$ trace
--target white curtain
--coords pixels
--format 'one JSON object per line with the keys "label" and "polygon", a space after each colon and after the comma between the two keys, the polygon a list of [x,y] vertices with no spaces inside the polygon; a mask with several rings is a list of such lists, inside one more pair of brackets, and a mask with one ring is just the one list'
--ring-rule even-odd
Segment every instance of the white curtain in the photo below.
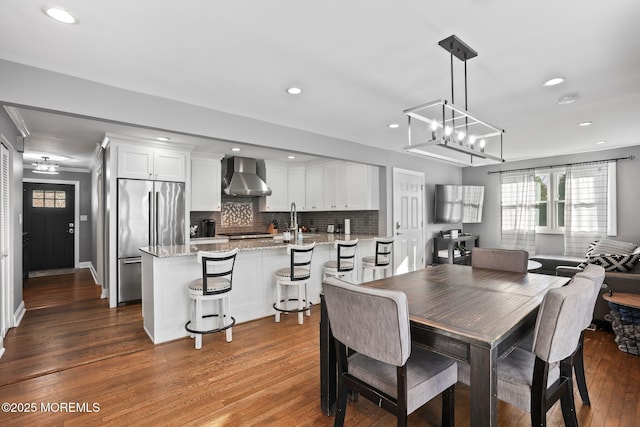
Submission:
{"label": "white curtain", "polygon": [[609,179],[608,163],[598,165],[567,167],[565,189],[565,255],[584,256],[589,243],[595,240],[607,236],[608,214],[608,193]]}
{"label": "white curtain", "polygon": [[506,172],[501,174],[501,222],[502,226],[501,245],[503,249],[520,249],[528,251],[531,256],[535,254],[535,233],[536,215],[535,192],[535,175],[534,170],[523,170],[525,171]]}

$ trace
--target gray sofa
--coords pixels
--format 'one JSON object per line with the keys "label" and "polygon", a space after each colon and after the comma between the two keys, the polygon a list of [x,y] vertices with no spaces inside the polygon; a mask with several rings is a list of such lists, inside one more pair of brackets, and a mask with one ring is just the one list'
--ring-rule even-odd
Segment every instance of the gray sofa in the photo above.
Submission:
{"label": "gray sofa", "polygon": [[[585,258],[565,256],[561,255],[536,255],[530,259],[540,262],[543,265],[538,269],[531,271],[538,273],[571,277],[582,269],[577,266],[586,259]],[[602,293],[610,291],[614,293],[619,292],[640,294],[640,261],[629,272],[607,271],[605,277]],[[596,303],[594,314],[594,322],[600,326],[610,327],[610,323],[605,320],[604,316],[610,312],[608,304],[603,298],[599,297]]]}

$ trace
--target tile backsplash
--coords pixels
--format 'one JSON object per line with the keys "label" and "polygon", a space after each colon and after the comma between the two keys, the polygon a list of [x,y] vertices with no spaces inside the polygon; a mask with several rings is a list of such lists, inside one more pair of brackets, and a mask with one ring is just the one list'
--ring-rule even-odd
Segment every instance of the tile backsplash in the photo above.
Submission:
{"label": "tile backsplash", "polygon": [[[254,231],[259,232],[266,232],[270,224],[275,221],[281,231],[290,221],[290,212],[259,212],[259,197],[242,198],[222,196],[222,212],[214,212],[192,211],[190,217],[190,225],[198,225],[197,237],[203,237],[202,220],[212,220],[216,222],[216,233],[229,233]],[[298,212],[298,222],[300,226],[315,227],[321,232],[325,232],[328,225],[344,224],[344,219],[350,219],[352,233],[374,235],[378,234],[378,222],[379,214],[377,210],[366,210],[362,211],[338,211]]]}
{"label": "tile backsplash", "polygon": [[250,202],[223,202],[221,212],[221,228],[242,227],[252,227],[254,223],[254,215],[253,204]]}

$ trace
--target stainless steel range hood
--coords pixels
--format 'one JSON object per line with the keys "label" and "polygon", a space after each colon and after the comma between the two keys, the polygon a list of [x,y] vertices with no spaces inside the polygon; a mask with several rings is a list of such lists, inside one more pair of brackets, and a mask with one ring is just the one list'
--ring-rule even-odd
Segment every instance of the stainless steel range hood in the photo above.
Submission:
{"label": "stainless steel range hood", "polygon": [[272,194],[272,190],[267,185],[257,174],[257,163],[255,159],[236,157],[227,158],[227,172],[223,182],[223,190],[226,195],[241,197],[264,196],[268,196]]}

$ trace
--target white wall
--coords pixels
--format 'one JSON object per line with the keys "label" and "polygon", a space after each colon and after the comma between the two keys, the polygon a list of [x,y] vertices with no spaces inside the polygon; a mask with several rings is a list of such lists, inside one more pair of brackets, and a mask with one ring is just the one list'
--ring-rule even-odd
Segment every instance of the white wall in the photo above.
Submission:
{"label": "white wall", "polygon": [[[485,197],[483,219],[483,224],[470,224],[465,226],[465,231],[480,235],[480,245],[484,247],[500,247],[500,174],[488,174],[489,171],[548,166],[623,157],[634,155],[637,159],[618,161],[617,168],[618,235],[614,238],[620,240],[634,242],[640,244],[640,226],[638,226],[638,216],[640,212],[640,200],[638,188],[640,181],[640,146],[633,147],[605,150],[579,154],[506,163],[499,166],[475,168],[464,168],[462,172],[464,184],[485,185]],[[541,234],[536,234],[536,254],[563,254],[564,250],[563,235]]]}

